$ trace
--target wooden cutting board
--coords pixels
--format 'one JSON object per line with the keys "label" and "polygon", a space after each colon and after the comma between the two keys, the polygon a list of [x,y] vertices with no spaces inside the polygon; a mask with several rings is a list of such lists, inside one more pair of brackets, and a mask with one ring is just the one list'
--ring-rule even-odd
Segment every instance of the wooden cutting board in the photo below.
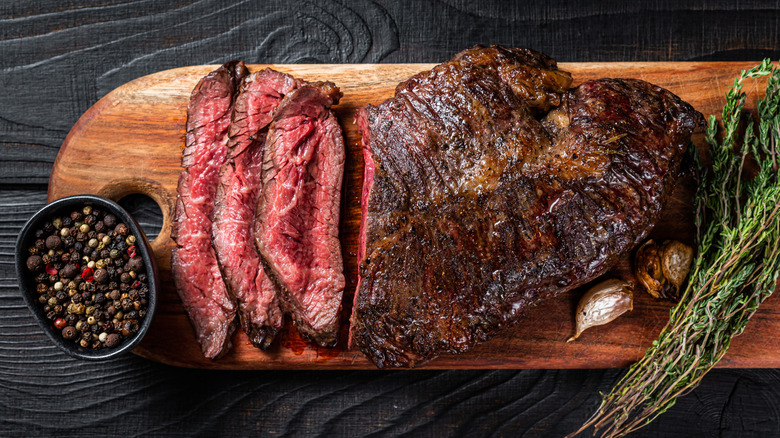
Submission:
{"label": "wooden cutting board", "polygon": [[[93,193],[117,200],[132,193],[146,194],[159,204],[163,214],[162,232],[152,243],[162,280],[158,311],[147,337],[133,352],[153,360],[177,366],[230,369],[307,369],[374,368],[358,350],[346,350],[348,320],[357,277],[356,249],[359,226],[363,159],[353,117],[357,109],[369,103],[376,104],[393,95],[395,86],[415,73],[432,68],[434,64],[384,64],[376,65],[269,65],[276,69],[310,81],[331,80],[341,87],[345,97],[335,109],[345,131],[347,149],[340,229],[347,286],[345,293],[340,346],[332,349],[318,348],[301,339],[287,320],[287,326],[267,353],[253,347],[240,329],[233,337],[233,349],[217,362],[203,358],[170,276],[171,230],[189,94],[199,79],[218,66],[193,66],[164,71],[131,81],[106,95],[83,115],[68,135],[53,166],[48,193],[49,201],[74,194]],[[588,330],[575,343],[564,342],[574,332],[574,310],[583,290],[574,290],[529,310],[522,321],[465,355],[441,357],[428,363],[424,368],[598,368],[626,366],[641,357],[668,319],[669,303],[653,300],[643,290],[635,295],[634,311],[610,324]],[[720,113],[725,93],[741,70],[756,63],[562,63],[559,68],[571,72],[576,83],[603,77],[641,78],[671,90],[706,115]],[[727,367],[780,367],[780,298],[774,296],[765,303],[719,365]],[[661,239],[672,238],[693,243],[692,181],[682,180],[651,237]],[[607,275],[631,278],[629,257]],[[751,82],[746,89],[750,94],[747,108],[755,108],[755,100],[763,89]],[[697,135],[693,142],[704,146],[703,135]],[[266,65],[251,65],[253,72]]]}

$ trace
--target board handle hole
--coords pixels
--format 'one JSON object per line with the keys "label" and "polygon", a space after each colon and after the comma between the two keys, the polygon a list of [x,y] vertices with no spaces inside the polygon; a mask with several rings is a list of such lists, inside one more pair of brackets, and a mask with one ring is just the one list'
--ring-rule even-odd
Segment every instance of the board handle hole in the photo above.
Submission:
{"label": "board handle hole", "polygon": [[117,203],[124,208],[138,223],[146,235],[148,240],[152,241],[160,234],[163,223],[163,214],[159,205],[151,197],[138,193],[134,193],[123,197]]}

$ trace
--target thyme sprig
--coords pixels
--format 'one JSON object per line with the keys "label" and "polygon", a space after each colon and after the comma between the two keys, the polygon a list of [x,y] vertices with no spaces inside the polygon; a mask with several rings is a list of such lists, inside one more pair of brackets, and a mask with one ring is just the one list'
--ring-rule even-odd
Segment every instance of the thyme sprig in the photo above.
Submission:
{"label": "thyme sprig", "polygon": [[[695,388],[703,377],[726,353],[733,337],[741,334],[750,318],[775,289],[780,269],[780,182],[778,178],[778,147],[780,139],[780,72],[766,59],[761,64],[742,72],[726,95],[726,102],[722,112],[723,130],[722,141],[717,140],[718,124],[715,115],[710,116],[706,136],[712,159],[712,169],[707,169],[694,154],[699,172],[699,186],[695,198],[698,253],[688,277],[688,285],[679,303],[671,309],[669,322],[645,354],[613,388],[609,394],[602,394],[602,402],[598,410],[575,434],[591,428],[605,438],[622,436],[644,426],[673,406],[678,398]],[[757,128],[752,117],[743,111],[746,100],[742,87],[745,80],[767,77],[766,96],[757,104],[758,122]],[[751,161],[759,168],[753,179],[745,179],[747,166]],[[740,130],[742,120],[746,121],[743,135]]]}

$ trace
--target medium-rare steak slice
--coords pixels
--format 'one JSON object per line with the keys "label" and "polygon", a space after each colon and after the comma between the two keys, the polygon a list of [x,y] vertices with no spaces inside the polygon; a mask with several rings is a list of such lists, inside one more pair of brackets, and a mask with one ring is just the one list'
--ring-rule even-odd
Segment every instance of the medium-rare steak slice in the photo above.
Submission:
{"label": "medium-rare steak slice", "polygon": [[241,80],[248,72],[243,62],[230,62],[203,78],[193,90],[187,112],[185,148],[183,152],[182,165],[185,169],[180,174],[175,218],[171,235],[177,245],[172,251],[171,266],[176,288],[191,322],[204,356],[215,359],[229,349],[230,337],[235,328],[235,305],[228,293],[222,278],[211,242],[212,218],[219,171],[226,158],[227,132],[229,126],[235,91]]}
{"label": "medium-rare steak slice", "polygon": [[342,130],[330,107],[339,101],[342,92],[331,82],[319,82],[301,87],[286,96],[277,109],[267,136],[263,165],[263,187],[258,205],[255,226],[256,243],[261,254],[270,269],[269,276],[278,284],[286,310],[291,312],[298,331],[306,337],[322,346],[333,346],[338,338],[341,301],[345,282],[340,244],[338,237],[341,189],[345,156]]}
{"label": "medium-rare steak slice", "polygon": [[252,226],[261,186],[261,174],[263,153],[267,130],[275,110],[284,96],[300,84],[291,76],[266,68],[244,78],[234,105],[229,133],[227,160],[220,171],[220,184],[217,192],[212,234],[214,248],[230,293],[237,299],[240,324],[255,347],[265,349],[270,345],[283,322],[283,314],[280,308],[275,286],[265,274],[255,245]]}
{"label": "medium-rare steak slice", "polygon": [[460,353],[493,336],[498,329],[515,323],[527,308],[541,300],[583,284],[601,275],[650,231],[674,185],[691,133],[703,125],[703,116],[672,93],[643,81],[611,79],[591,81],[568,91],[570,76],[558,70],[554,61],[531,50],[474,47],[457,55],[454,59],[398,85],[395,96],[377,106],[368,106],[357,115],[366,161],[359,256],[361,261],[350,339],[379,367],[413,366],[444,353]]}

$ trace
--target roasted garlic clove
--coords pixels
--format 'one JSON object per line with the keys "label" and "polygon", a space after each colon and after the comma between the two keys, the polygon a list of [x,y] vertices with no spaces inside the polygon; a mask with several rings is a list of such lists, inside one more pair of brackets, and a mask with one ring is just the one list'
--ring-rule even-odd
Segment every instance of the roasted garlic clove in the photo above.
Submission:
{"label": "roasted garlic clove", "polygon": [[609,323],[624,313],[633,310],[633,283],[612,279],[598,284],[587,291],[579,301],[576,313],[576,333],[567,342],[577,339],[582,332],[591,327]]}
{"label": "roasted garlic clove", "polygon": [[635,259],[635,273],[640,283],[648,292],[652,296],[657,299],[664,298],[674,301],[679,301],[679,291],[687,276],[693,259],[693,248],[676,241],[667,241],[660,245],[656,244],[652,239],[644,243],[637,252]]}
{"label": "roasted garlic clove", "polygon": [[662,245],[661,252],[661,264],[664,277],[674,286],[679,298],[679,291],[687,276],[691,266],[694,252],[693,248],[677,241],[667,241]]}

